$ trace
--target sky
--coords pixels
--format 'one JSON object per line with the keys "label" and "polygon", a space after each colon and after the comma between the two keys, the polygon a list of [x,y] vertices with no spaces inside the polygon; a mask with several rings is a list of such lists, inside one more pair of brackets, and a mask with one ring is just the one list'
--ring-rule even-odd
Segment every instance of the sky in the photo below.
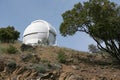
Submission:
{"label": "sky", "polygon": [[[37,20],[39,19],[44,20],[48,22],[53,26],[54,26],[57,32],[57,40],[58,46],[63,47],[69,48],[81,51],[88,51],[88,45],[92,44],[96,44],[96,42],[88,35],[84,33],[77,32],[75,35],[71,36],[64,37],[60,35],[59,29],[60,25],[61,24],[63,20],[61,15],[66,11],[72,9],[74,5],[75,4],[79,2],[83,3],[84,2],[88,0],[0,0],[0,28],[3,27],[7,27],[9,25],[14,26],[16,30],[17,30],[21,33],[20,36],[19,40],[22,40],[22,35],[24,31],[24,30],[32,21]],[[120,0],[111,0],[118,4],[120,4]]]}

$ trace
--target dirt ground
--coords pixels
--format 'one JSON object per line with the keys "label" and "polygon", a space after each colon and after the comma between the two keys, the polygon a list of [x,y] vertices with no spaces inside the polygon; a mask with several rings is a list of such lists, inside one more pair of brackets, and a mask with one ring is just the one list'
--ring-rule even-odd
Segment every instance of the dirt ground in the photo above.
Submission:
{"label": "dirt ground", "polygon": [[[30,79],[36,80],[40,80],[40,78],[44,80],[120,80],[120,66],[118,62],[114,61],[113,60],[111,57],[100,55],[102,54],[91,54],[87,52],[83,52],[77,51],[70,49],[66,48],[54,47],[36,47],[32,50],[30,49],[26,51],[20,51],[20,48],[18,44],[17,47],[17,48],[19,52],[15,54],[1,53],[0,60],[0,80],[32,80]],[[65,63],[60,63],[57,58],[58,55],[61,51],[65,53],[66,58]],[[43,66],[42,69],[41,71],[41,66]],[[55,78],[50,78],[53,76]]]}

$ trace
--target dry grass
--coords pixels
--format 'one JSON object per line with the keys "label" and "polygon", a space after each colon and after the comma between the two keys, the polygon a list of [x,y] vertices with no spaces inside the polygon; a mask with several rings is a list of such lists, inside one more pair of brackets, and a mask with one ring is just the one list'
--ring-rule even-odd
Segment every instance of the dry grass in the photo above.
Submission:
{"label": "dry grass", "polygon": [[[1,53],[0,59],[4,59],[4,62],[8,63],[6,62],[10,61],[14,61],[18,64],[16,65],[27,66],[31,66],[41,64],[39,65],[44,64],[61,64],[62,66],[62,71],[65,72],[72,72],[77,74],[83,77],[87,80],[88,77],[88,80],[91,80],[94,76],[95,78],[98,77],[107,77],[108,79],[109,80],[113,78],[110,76],[114,75],[116,76],[115,80],[120,80],[120,76],[119,78],[120,73],[119,68],[120,66],[118,65],[112,65],[114,64],[112,59],[108,57],[103,57],[102,55],[98,54],[90,54],[86,52],[82,52],[66,48],[61,48],[56,46],[52,47],[54,46],[39,46],[34,48],[34,50],[30,50],[29,52],[29,50],[22,52],[20,49],[21,44],[20,43],[16,43],[11,45],[13,45],[13,46],[17,48],[19,52],[17,53],[19,54],[11,54]],[[62,51],[65,53],[66,57],[66,59],[67,59],[65,64],[62,64],[58,62],[57,58],[58,54],[61,50]],[[22,60],[22,58],[20,57],[28,56],[30,55],[30,58],[27,59],[30,59],[26,61]],[[9,47],[7,46],[11,44],[7,44],[5,43],[0,45],[0,49],[2,47],[5,47],[3,48]],[[80,68],[77,70],[73,69],[72,65],[73,66],[76,66]],[[36,62],[35,60],[37,59],[38,57],[40,60]],[[37,58],[34,56],[35,54],[37,57]],[[114,80],[114,78],[112,79]]]}

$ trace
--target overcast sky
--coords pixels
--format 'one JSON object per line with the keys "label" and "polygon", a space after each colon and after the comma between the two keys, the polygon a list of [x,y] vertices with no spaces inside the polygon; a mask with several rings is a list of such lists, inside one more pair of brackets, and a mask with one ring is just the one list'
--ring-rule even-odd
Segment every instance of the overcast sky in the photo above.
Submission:
{"label": "overcast sky", "polygon": [[[9,25],[14,26],[16,30],[17,30],[21,33],[20,38],[21,41],[22,39],[22,35],[24,31],[24,30],[32,21],[40,19],[44,20],[48,22],[53,26],[56,28],[57,32],[57,41],[59,45],[59,46],[64,47],[70,48],[81,51],[88,51],[88,45],[91,44],[95,44],[95,42],[87,35],[83,33],[78,32],[73,36],[63,37],[60,35],[59,28],[62,21],[62,17],[61,14],[68,10],[73,8],[74,4],[78,3],[79,2],[83,2],[88,0],[0,0],[0,27],[7,27]],[[120,0],[111,0],[118,4],[120,4]]]}

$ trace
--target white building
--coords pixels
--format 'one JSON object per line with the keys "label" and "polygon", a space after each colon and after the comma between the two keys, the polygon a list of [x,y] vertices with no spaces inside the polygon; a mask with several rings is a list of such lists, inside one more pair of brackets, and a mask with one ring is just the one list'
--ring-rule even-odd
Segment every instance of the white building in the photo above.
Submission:
{"label": "white building", "polygon": [[56,45],[56,31],[54,27],[53,27],[47,22],[43,20],[36,20],[32,22],[25,30],[23,34],[23,43],[29,45],[52,45],[50,46]]}

